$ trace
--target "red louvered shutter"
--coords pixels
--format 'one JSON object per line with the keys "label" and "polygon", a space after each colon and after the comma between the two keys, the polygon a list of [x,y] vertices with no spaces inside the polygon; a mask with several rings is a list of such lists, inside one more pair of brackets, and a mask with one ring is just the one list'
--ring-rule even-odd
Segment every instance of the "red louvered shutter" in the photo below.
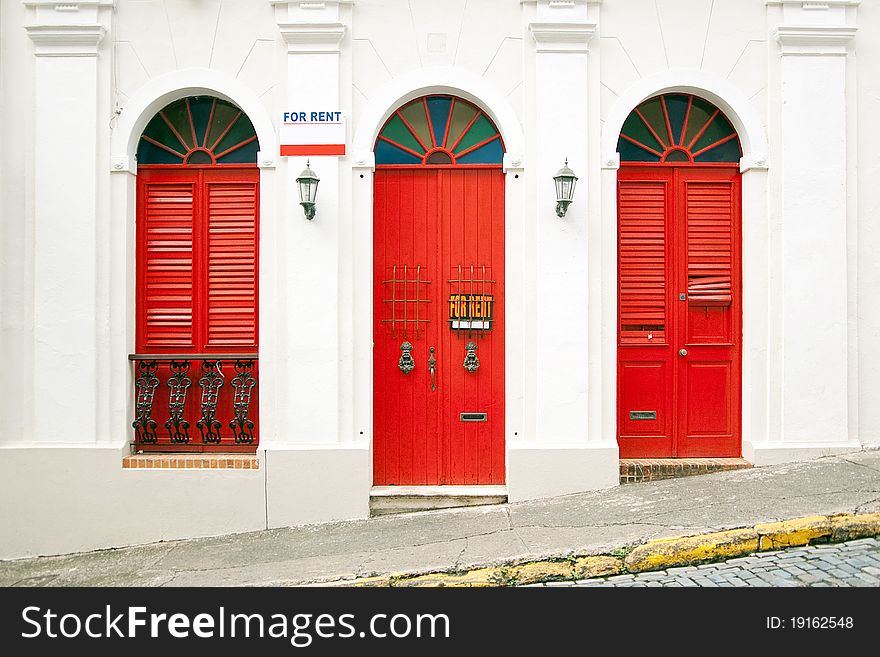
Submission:
{"label": "red louvered shutter", "polygon": [[197,266],[193,245],[195,209],[199,201],[197,197],[197,173],[187,171],[170,182],[151,179],[148,173],[143,174],[139,191],[138,236],[138,302],[137,351],[156,351],[186,352],[196,348],[197,338],[194,323],[197,302],[194,296],[193,279]]}
{"label": "red louvered shutter", "polygon": [[182,353],[255,352],[258,345],[257,315],[258,285],[258,189],[259,173],[257,169],[155,169],[144,167],[138,175],[137,351],[147,353]]}
{"label": "red louvered shutter", "polygon": [[668,186],[666,180],[621,181],[619,187],[619,317],[621,342],[643,342],[649,339],[663,343],[666,332],[666,241],[665,236]]}
{"label": "red louvered shutter", "polygon": [[731,194],[732,183],[724,181],[714,182],[691,181],[687,185],[687,291],[689,304],[705,306],[710,305],[721,306],[730,305],[732,300],[732,270],[733,204]]}
{"label": "red louvered shutter", "polygon": [[205,186],[207,243],[206,264],[206,325],[205,330],[206,348],[210,351],[253,351],[257,345],[257,238],[256,223],[258,199],[256,173],[253,181],[208,181]]}

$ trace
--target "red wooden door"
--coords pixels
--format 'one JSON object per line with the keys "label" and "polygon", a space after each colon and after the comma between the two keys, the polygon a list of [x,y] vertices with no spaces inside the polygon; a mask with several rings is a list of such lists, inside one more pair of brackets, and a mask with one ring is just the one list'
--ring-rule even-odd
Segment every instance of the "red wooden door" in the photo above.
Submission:
{"label": "red wooden door", "polygon": [[[375,175],[374,212],[374,485],[468,485],[504,483],[504,177],[499,168],[380,168]],[[482,319],[464,330],[449,318],[461,312],[463,303]],[[471,360],[466,360],[469,342],[475,347]]]}
{"label": "red wooden door", "polygon": [[633,166],[620,169],[618,191],[619,246],[618,341],[618,436],[621,458],[652,457],[736,457],[741,455],[740,413],[741,403],[741,197],[739,172],[727,167],[653,167]]}

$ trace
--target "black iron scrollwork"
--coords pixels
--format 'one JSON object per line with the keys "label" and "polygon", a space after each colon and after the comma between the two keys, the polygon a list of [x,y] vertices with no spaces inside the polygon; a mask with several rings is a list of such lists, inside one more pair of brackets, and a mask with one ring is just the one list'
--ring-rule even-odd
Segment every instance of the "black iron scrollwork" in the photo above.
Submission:
{"label": "black iron scrollwork", "polygon": [[466,354],[463,365],[466,370],[470,373],[475,373],[481,364],[476,354],[477,345],[473,341],[469,341],[466,346]]}
{"label": "black iron scrollwork", "polygon": [[151,416],[155,392],[160,380],[155,375],[159,364],[155,361],[142,360],[138,364],[139,375],[135,383],[137,392],[136,401],[136,419],[132,422],[132,426],[136,431],[136,439],[138,443],[153,444],[159,440],[156,433],[157,423]]}
{"label": "black iron scrollwork", "polygon": [[402,354],[398,363],[399,368],[405,375],[410,373],[415,367],[415,363],[411,353],[413,346],[410,342],[404,341],[400,347]]}
{"label": "black iron scrollwork", "polygon": [[235,390],[233,398],[234,419],[229,422],[237,444],[254,442],[253,430],[254,422],[248,418],[252,390],[257,382],[251,374],[254,367],[254,360],[236,360],[234,367],[237,375],[230,381]]}
{"label": "black iron scrollwork", "polygon": [[165,422],[164,426],[168,430],[171,443],[188,443],[190,439],[188,431],[189,422],[183,418],[185,407],[187,392],[192,383],[187,374],[191,363],[187,360],[178,361],[172,360],[169,366],[171,373],[168,380],[168,386],[170,390],[169,401],[169,420]]}
{"label": "black iron scrollwork", "polygon": [[203,376],[198,380],[201,388],[201,409],[202,415],[196,424],[201,432],[203,443],[215,444],[221,442],[221,422],[215,419],[216,410],[219,396],[219,391],[223,384],[223,377],[221,365],[221,361],[211,361],[207,360],[202,362]]}

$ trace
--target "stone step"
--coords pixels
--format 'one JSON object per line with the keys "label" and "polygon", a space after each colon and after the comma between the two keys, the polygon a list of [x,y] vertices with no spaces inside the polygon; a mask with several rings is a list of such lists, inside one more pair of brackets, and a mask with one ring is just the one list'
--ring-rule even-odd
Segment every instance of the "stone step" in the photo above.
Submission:
{"label": "stone step", "polygon": [[375,486],[371,489],[370,500],[370,515],[375,516],[460,507],[507,503],[507,486]]}
{"label": "stone step", "polygon": [[743,469],[753,467],[751,463],[741,458],[689,458],[685,459],[620,459],[619,484],[633,483],[691,476],[723,471]]}

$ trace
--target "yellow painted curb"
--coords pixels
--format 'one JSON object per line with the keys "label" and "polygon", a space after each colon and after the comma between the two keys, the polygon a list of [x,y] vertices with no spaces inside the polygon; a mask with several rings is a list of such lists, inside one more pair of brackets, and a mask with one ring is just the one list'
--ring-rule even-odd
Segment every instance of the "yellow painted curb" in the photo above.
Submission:
{"label": "yellow painted curb", "polygon": [[754,525],[759,535],[760,545],[759,549],[763,551],[806,545],[819,538],[830,536],[832,532],[831,521],[827,516],[811,516],[792,520]]}
{"label": "yellow painted curb", "polygon": [[561,562],[560,561],[552,562],[542,561],[544,562],[533,562],[511,567],[505,574],[509,574],[510,578],[509,582],[519,584],[530,584],[548,581],[568,580],[572,578],[572,565],[569,561]]}
{"label": "yellow painted curb", "polygon": [[435,573],[410,577],[392,578],[391,586],[398,587],[485,587],[505,584],[500,575],[504,567],[492,567],[473,570],[462,573]]}
{"label": "yellow painted curb", "polygon": [[840,514],[831,517],[831,541],[838,542],[880,535],[880,513],[870,513],[868,514]]}
{"label": "yellow painted curb", "polygon": [[578,557],[565,560],[546,560],[481,568],[459,573],[432,573],[421,575],[400,574],[365,578],[335,585],[362,587],[484,587],[531,584],[545,581],[583,579],[613,575],[626,571],[633,573],[730,558],[762,551],[810,544],[820,539],[838,542],[880,535],[880,513],[860,514],[845,513],[829,516],[818,515],[770,523],[761,523],[751,527],[697,535],[653,540],[636,547],[624,558],[607,555]]}
{"label": "yellow painted curb", "polygon": [[653,540],[637,547],[625,558],[625,564],[628,571],[633,573],[651,570],[663,569],[669,567],[722,558],[729,558],[758,551],[758,532],[753,528],[737,529],[694,536]]}
{"label": "yellow painted curb", "polygon": [[391,586],[391,578],[387,576],[376,576],[372,577],[366,577],[347,582],[339,582],[333,584],[335,585],[343,586],[368,587],[386,587]]}
{"label": "yellow painted curb", "polygon": [[587,556],[575,559],[572,567],[574,579],[583,579],[620,574],[623,569],[623,559],[619,557],[605,556]]}

